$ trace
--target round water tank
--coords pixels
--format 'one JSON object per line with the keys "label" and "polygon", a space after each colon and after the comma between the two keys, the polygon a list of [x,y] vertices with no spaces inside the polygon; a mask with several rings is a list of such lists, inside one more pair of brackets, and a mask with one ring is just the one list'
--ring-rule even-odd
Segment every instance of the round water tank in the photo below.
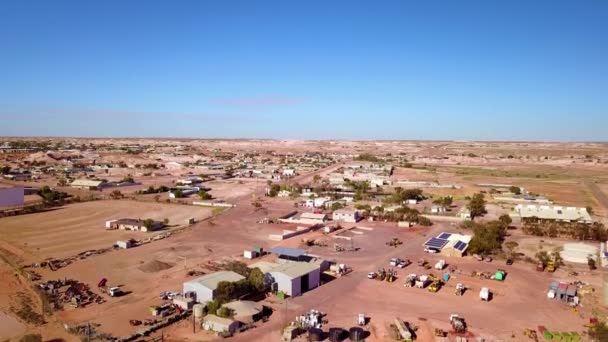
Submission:
{"label": "round water tank", "polygon": [[343,340],[344,336],[344,330],[341,328],[330,328],[329,331],[329,340],[332,342],[339,342]]}
{"label": "round water tank", "polygon": [[352,341],[363,341],[364,339],[364,334],[365,334],[363,329],[358,327],[352,327],[349,331],[349,339]]}
{"label": "round water tank", "polygon": [[308,341],[312,342],[321,341],[324,339],[324,333],[321,329],[315,328],[310,328],[308,331]]}
{"label": "round water tank", "polygon": [[198,319],[202,318],[203,314],[203,312],[204,306],[201,304],[195,304],[193,307],[193,313],[195,318]]}

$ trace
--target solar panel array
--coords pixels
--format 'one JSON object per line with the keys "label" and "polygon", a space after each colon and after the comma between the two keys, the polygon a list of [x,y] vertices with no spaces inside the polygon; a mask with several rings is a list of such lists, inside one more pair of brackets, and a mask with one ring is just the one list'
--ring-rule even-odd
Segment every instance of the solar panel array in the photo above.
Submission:
{"label": "solar panel array", "polygon": [[448,242],[448,240],[446,239],[435,238],[431,238],[424,244],[425,246],[437,249],[442,249]]}
{"label": "solar panel array", "polygon": [[464,242],[460,241],[457,241],[455,245],[454,244],[454,248],[462,252],[463,251],[467,248],[468,244]]}
{"label": "solar panel array", "polygon": [[436,238],[440,239],[444,239],[445,240],[449,239],[452,234],[450,233],[442,233]]}

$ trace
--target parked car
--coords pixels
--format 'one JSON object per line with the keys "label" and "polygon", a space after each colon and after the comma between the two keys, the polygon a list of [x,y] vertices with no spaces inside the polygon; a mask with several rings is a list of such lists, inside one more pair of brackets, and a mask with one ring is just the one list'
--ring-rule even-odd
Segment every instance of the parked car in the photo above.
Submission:
{"label": "parked car", "polygon": [[375,279],[377,277],[377,273],[375,272],[369,272],[367,276],[369,280],[370,279]]}
{"label": "parked car", "polygon": [[438,250],[434,248],[425,247],[424,252],[433,254],[438,253],[439,253],[439,250]]}

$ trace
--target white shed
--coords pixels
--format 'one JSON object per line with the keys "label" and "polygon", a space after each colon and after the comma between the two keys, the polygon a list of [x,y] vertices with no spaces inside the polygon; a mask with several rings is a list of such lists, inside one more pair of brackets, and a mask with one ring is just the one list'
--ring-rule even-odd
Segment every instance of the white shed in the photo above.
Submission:
{"label": "white shed", "polygon": [[211,301],[215,298],[215,292],[219,283],[223,281],[236,282],[246,278],[237,273],[230,271],[220,271],[203,276],[183,283],[183,293],[192,292],[196,292],[196,301],[200,303]]}

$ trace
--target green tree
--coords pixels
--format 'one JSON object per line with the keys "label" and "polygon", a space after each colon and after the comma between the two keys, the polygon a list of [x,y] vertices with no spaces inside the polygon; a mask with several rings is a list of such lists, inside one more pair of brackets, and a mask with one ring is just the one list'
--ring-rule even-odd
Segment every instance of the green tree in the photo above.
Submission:
{"label": "green tree", "polygon": [[19,342],[42,342],[43,340],[41,335],[39,334],[27,334],[20,338]]}
{"label": "green tree", "polygon": [[516,195],[520,195],[521,193],[521,188],[516,186],[511,186],[510,188],[509,186],[509,191],[514,194]]}
{"label": "green tree", "polygon": [[204,190],[200,190],[198,193],[199,198],[202,200],[210,200],[212,197],[209,193]]}
{"label": "green tree", "polygon": [[603,341],[608,341],[608,327],[605,322],[599,322],[596,324],[594,324],[589,327],[588,333],[590,338],[594,341],[602,342]]}
{"label": "green tree", "polygon": [[469,252],[479,254],[490,254],[501,249],[501,244],[504,237],[505,231],[504,227],[500,221],[493,221],[485,224],[473,224],[473,230],[474,234],[469,245]]}
{"label": "green tree", "polygon": [[508,214],[504,214],[500,216],[498,220],[507,227],[512,223],[512,219]]}
{"label": "green tree", "polygon": [[129,176],[124,177],[121,181],[121,183],[133,183],[135,182],[132,176],[129,175]]}
{"label": "green tree", "polygon": [[550,257],[547,251],[541,250],[537,252],[535,256],[543,265],[548,265],[546,264],[550,261]]}
{"label": "green tree", "polygon": [[233,317],[234,313],[235,312],[231,309],[227,307],[222,307],[216,311],[216,315],[220,317],[227,318],[229,318]]}
{"label": "green tree", "polygon": [[183,191],[180,189],[178,189],[174,191],[175,198],[183,198],[184,196]]}
{"label": "green tree", "polygon": [[589,214],[589,215],[593,215],[593,208],[590,206],[588,206],[587,205],[586,210]]}
{"label": "green tree", "polygon": [[148,218],[143,221],[144,228],[145,227],[148,229],[146,230],[151,230],[154,224],[154,220]]}
{"label": "green tree", "polygon": [[334,211],[341,209],[344,207],[342,203],[338,202],[334,202],[331,206],[331,210]]}
{"label": "green tree", "polygon": [[110,193],[110,198],[115,199],[120,199],[124,197],[120,190],[116,189]]}
{"label": "green tree", "polygon": [[230,301],[234,298],[236,291],[235,284],[231,282],[226,281],[222,281],[217,284],[216,293],[216,299],[218,303],[222,304],[226,303]]}
{"label": "green tree", "polygon": [[313,176],[313,182],[314,184],[318,183],[321,179],[321,176],[317,174]]}
{"label": "green tree", "polygon": [[211,314],[215,315],[220,307],[221,304],[219,303],[217,299],[216,300],[208,301],[205,307],[207,314]]}
{"label": "green tree", "polygon": [[504,246],[507,248],[509,257],[512,257],[515,249],[516,248],[519,246],[517,242],[513,241],[508,241],[504,243]]}
{"label": "green tree", "polygon": [[11,170],[11,167],[7,166],[4,166],[0,167],[0,173],[4,175],[9,174]]}
{"label": "green tree", "polygon": [[264,274],[260,269],[256,267],[257,268],[253,268],[249,274],[248,278],[249,282],[256,290],[260,292],[266,289],[266,285],[264,281]]}
{"label": "green tree", "polygon": [[486,203],[484,195],[481,193],[477,193],[472,197],[467,205],[467,207],[469,210],[471,214],[471,219],[473,220],[477,217],[482,216],[487,213],[487,211],[485,207]]}

